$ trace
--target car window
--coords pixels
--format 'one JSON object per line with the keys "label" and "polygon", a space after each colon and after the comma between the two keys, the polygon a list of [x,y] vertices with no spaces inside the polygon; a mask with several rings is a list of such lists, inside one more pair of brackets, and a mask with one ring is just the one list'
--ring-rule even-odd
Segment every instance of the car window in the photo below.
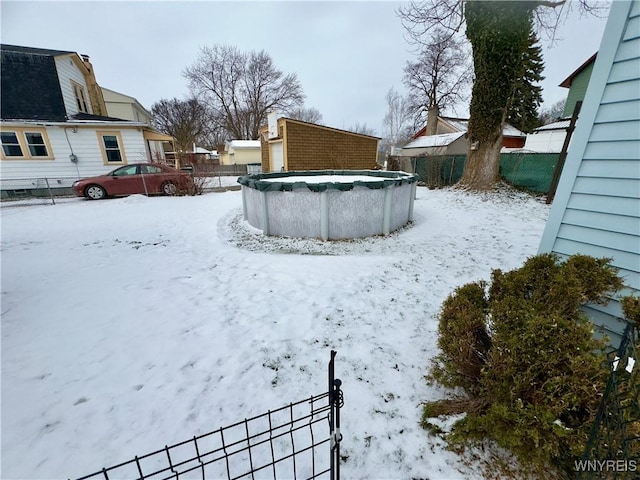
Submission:
{"label": "car window", "polygon": [[161,173],[163,172],[161,168],[156,166],[150,165],[142,165],[141,168],[141,172],[144,174],[156,174]]}
{"label": "car window", "polygon": [[137,172],[137,165],[131,165],[129,166],[123,167],[114,171],[112,174],[114,176],[120,176],[135,175]]}

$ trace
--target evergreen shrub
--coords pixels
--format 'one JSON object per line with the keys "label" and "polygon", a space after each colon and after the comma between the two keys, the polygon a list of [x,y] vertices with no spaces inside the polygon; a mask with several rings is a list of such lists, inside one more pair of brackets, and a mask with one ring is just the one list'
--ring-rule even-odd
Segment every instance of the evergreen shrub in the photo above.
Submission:
{"label": "evergreen shrub", "polygon": [[527,260],[521,268],[508,272],[493,270],[489,286],[483,282],[470,283],[457,289],[445,301],[440,312],[438,344],[441,352],[433,361],[428,378],[457,390],[457,397],[425,404],[422,422],[425,427],[429,425],[428,418],[441,414],[466,412],[465,417],[455,423],[449,438],[454,444],[471,440],[489,439],[516,455],[522,464],[541,474],[551,467],[569,473],[574,467],[574,461],[584,452],[590,429],[604,391],[607,375],[605,341],[594,338],[593,327],[580,308],[585,302],[606,303],[607,297],[622,288],[622,282],[608,260],[578,254],[562,261],[555,254],[541,254]]}

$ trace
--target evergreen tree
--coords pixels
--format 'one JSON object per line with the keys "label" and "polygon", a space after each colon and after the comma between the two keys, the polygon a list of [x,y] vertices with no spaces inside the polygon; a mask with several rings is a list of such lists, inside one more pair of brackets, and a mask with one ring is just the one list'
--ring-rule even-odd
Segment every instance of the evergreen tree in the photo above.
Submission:
{"label": "evergreen tree", "polygon": [[538,109],[542,101],[542,88],[534,84],[543,80],[542,72],[544,68],[544,63],[542,57],[541,47],[538,44],[538,39],[534,32],[530,32],[529,37],[529,46],[522,56],[521,71],[514,87],[514,92],[508,109],[507,122],[525,133],[530,133],[540,125],[539,118]]}
{"label": "evergreen tree", "polygon": [[502,145],[502,133],[512,100],[523,73],[522,69],[523,57],[529,46],[529,35],[533,27],[533,15],[537,2],[519,1],[471,1],[466,3],[464,14],[467,26],[466,35],[472,45],[475,77],[470,108],[469,134],[470,148],[461,183],[464,186],[475,189],[490,189],[499,179],[499,156]]}

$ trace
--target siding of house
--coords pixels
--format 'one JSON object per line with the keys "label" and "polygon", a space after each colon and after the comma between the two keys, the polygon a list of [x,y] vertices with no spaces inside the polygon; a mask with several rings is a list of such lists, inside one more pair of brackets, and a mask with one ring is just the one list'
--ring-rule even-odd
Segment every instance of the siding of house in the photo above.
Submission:
{"label": "siding of house", "polygon": [[[64,128],[60,126],[50,126],[46,128],[47,134],[54,158],[53,160],[0,160],[0,172],[6,189],[10,189],[9,181],[19,179],[45,177],[52,179],[61,179],[60,183],[55,182],[52,186],[70,186],[75,179],[107,173],[121,165],[117,163],[104,165],[98,138],[96,131],[108,131],[119,132],[123,144],[123,148],[127,163],[131,163],[147,161],[146,148],[142,132],[136,128],[109,128],[101,124],[98,128],[78,127],[75,134],[71,127]],[[78,159],[77,163],[72,163],[69,158],[72,152]],[[28,188],[28,186],[16,186],[10,188]],[[11,127],[5,127],[8,131]],[[71,143],[72,151],[69,146]]]}
{"label": "siding of house", "polygon": [[334,129],[285,119],[280,119],[285,122],[284,135],[285,169],[290,171],[297,170],[357,169],[375,169],[377,164],[377,158],[378,138],[364,136]]}
{"label": "siding of house", "polygon": [[261,163],[261,152],[259,147],[254,148],[231,148],[226,152],[220,153],[220,163],[223,165],[244,165],[252,163]]}
{"label": "siding of house", "polygon": [[264,137],[263,133],[265,135],[269,128],[265,128],[261,129],[260,133],[261,151],[261,156],[262,172],[270,172],[271,168],[269,152],[269,145],[268,141]]}
{"label": "siding of house", "polygon": [[259,148],[242,148],[238,149],[234,149],[231,156],[231,164],[241,164],[243,165],[251,163],[260,163],[260,153]]}
{"label": "siding of house", "polygon": [[73,81],[84,87],[88,111],[87,113],[94,114],[90,101],[89,92],[84,74],[83,73],[70,55],[68,56],[59,56],[55,57],[55,61],[62,94],[67,114],[69,117],[78,113],[79,111],[72,85]]}
{"label": "siding of house", "polygon": [[[624,293],[640,293],[640,1],[613,1],[599,53],[592,72],[581,115],[560,181],[557,194],[540,245],[540,252],[552,251],[563,256],[578,253],[611,258],[628,288]],[[615,299],[606,306],[590,305],[585,310],[595,324],[601,326],[615,345],[619,342],[619,335],[625,327],[619,303]]]}
{"label": "siding of house", "polygon": [[107,110],[107,115],[111,117],[139,122],[143,122],[149,125],[151,124],[151,118],[148,112],[145,111],[140,107],[135,98],[131,97],[103,88],[101,89]]}
{"label": "siding of house", "polygon": [[593,69],[594,64],[593,63],[589,65],[572,79],[571,86],[568,93],[563,115],[565,117],[572,116],[575,105],[578,101],[585,99],[586,92]]}

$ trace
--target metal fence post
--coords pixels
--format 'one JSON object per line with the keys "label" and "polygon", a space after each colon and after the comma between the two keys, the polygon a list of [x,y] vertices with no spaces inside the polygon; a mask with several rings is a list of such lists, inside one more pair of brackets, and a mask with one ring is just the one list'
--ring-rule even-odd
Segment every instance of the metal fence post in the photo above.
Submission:
{"label": "metal fence post", "polygon": [[46,184],[49,195],[53,205],[55,205],[55,202],[54,197],[49,184],[48,178],[45,177],[44,179]]}
{"label": "metal fence post", "polygon": [[335,379],[334,372],[334,360],[337,352],[332,350],[329,365],[329,396],[330,412],[329,416],[330,430],[330,476],[331,480],[340,480],[340,443],[342,439],[342,435],[340,431],[340,409],[344,403],[343,395],[340,388],[342,383],[340,379]]}

